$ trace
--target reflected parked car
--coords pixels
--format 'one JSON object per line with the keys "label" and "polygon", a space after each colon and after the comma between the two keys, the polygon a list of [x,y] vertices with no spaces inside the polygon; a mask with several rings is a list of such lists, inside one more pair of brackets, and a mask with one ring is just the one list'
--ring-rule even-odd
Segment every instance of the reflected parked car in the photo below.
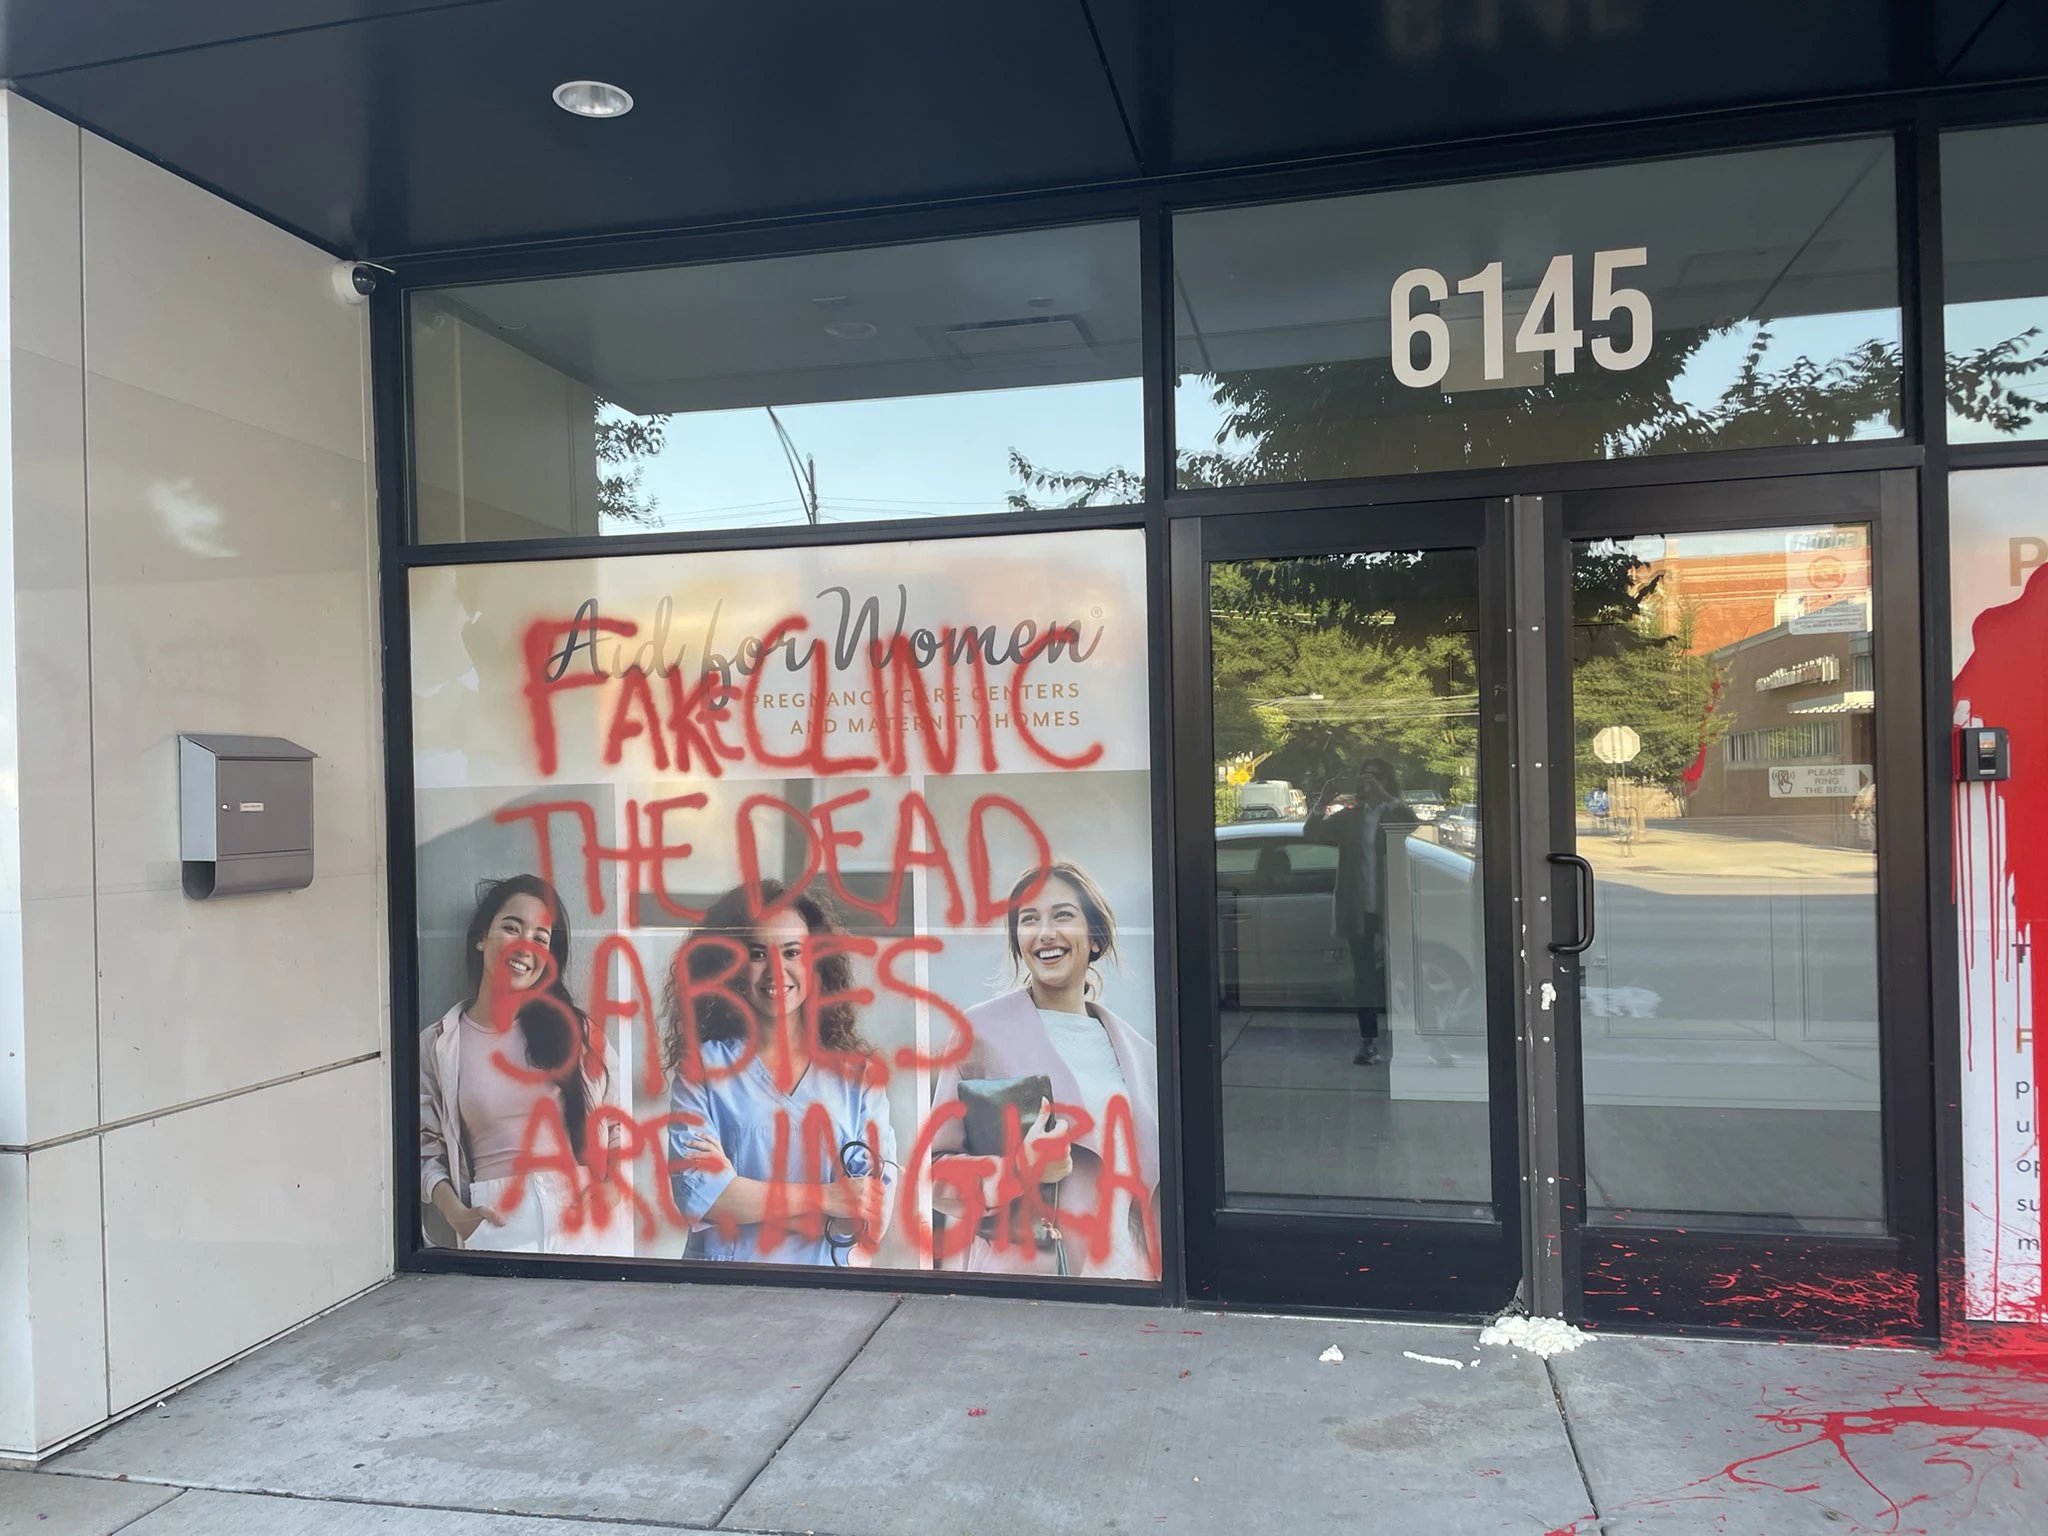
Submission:
{"label": "reflected parked car", "polygon": [[1402,798],[1419,823],[1426,825],[1433,824],[1448,807],[1444,798],[1437,791],[1424,789],[1412,789],[1404,792]]}
{"label": "reflected parked car", "polygon": [[1441,846],[1469,854],[1476,852],[1478,846],[1479,828],[1476,804],[1467,802],[1451,806],[1436,819],[1437,840]]}
{"label": "reflected parked car", "polygon": [[1349,950],[1334,928],[1334,894],[1339,849],[1333,845],[1305,840],[1301,821],[1227,824],[1216,829],[1216,866],[1221,975],[1225,1001],[1237,1006],[1353,1006]]}
{"label": "reflected parked car", "polygon": [[[1220,983],[1226,1007],[1355,1008],[1350,951],[1334,925],[1338,847],[1306,839],[1302,822],[1233,823],[1215,829]],[[1416,837],[1395,838],[1388,876],[1400,885],[1389,893],[1389,975],[1411,979],[1417,1023],[1427,1032],[1457,1032],[1483,1028],[1478,893],[1471,856]]]}
{"label": "reflected parked car", "polygon": [[1301,791],[1287,781],[1255,780],[1238,787],[1236,818],[1239,822],[1298,820],[1304,815],[1306,808],[1305,798]]}

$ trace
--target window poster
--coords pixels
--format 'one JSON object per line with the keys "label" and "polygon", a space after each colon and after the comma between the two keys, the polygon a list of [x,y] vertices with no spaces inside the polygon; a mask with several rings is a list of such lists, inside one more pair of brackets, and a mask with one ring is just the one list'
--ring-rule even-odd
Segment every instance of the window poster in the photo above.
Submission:
{"label": "window poster", "polygon": [[622,1256],[784,1266],[934,1269],[1156,1282],[1159,1272],[1159,1142],[1143,534],[1106,530],[817,548],[517,562],[414,570],[410,587],[419,967],[419,1192],[426,1243],[493,1252]]}
{"label": "window poster", "polygon": [[2048,737],[2048,712],[2042,708],[2041,657],[2048,648],[2048,469],[2002,468],[1956,473],[1949,482],[1955,728],[2001,728],[2009,732],[2009,780],[1954,783],[1955,881],[1960,949],[1964,1182],[1964,1310],[1968,1319],[2048,1324],[2048,1273],[2041,1243],[2048,1179],[2043,1169],[2040,1097],[2048,1088],[2048,967],[2041,964],[2041,946],[2048,941]]}

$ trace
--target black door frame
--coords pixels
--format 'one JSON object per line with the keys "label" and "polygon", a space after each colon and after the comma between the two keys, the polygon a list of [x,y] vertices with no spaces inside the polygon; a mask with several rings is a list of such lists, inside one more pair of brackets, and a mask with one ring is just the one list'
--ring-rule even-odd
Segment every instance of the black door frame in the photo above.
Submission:
{"label": "black door frame", "polygon": [[[1390,1311],[1426,1316],[1467,1317],[1497,1312],[1513,1298],[1522,1273],[1514,1011],[1509,947],[1496,939],[1508,922],[1510,874],[1505,858],[1481,861],[1489,1047],[1490,1161],[1495,1219],[1479,1222],[1258,1212],[1224,1208],[1220,1063],[1216,1053],[1219,1017],[1207,571],[1211,561],[1385,549],[1474,549],[1479,561],[1481,697],[1499,705],[1508,683],[1506,502],[1498,497],[1458,501],[1226,515],[1175,521],[1170,533],[1171,647],[1177,659],[1173,691],[1178,987],[1184,1240],[1189,1301],[1204,1305]],[[1508,847],[1510,769],[1506,710],[1482,706],[1480,732],[1481,846]]]}
{"label": "black door frame", "polygon": [[[1304,509],[1178,517],[1169,527],[1171,689],[1184,1242],[1188,1300],[1204,1305],[1474,1316],[1497,1310],[1518,1289],[1537,1309],[1606,1327],[1683,1331],[1767,1330],[1773,1335],[1932,1337],[1937,1330],[1937,1127],[1925,848],[1930,786],[1920,732],[1924,695],[1918,477],[1912,469],[1818,466],[1810,473]],[[1888,1236],[1865,1238],[1727,1233],[1589,1223],[1582,1198],[1585,1166],[1576,965],[1564,954],[1546,966],[1515,961],[1572,926],[1573,876],[1547,856],[1573,852],[1570,544],[1574,538],[1823,522],[1867,521],[1873,529],[1877,705],[1880,1028]],[[1207,568],[1211,561],[1365,548],[1478,548],[1484,613],[1481,637],[1481,844],[1500,852],[1483,863],[1496,1222],[1483,1224],[1259,1213],[1224,1209],[1222,1165]],[[1556,1008],[1538,1002],[1542,980],[1556,978]],[[1533,702],[1545,718],[1515,732]],[[1531,583],[1548,596],[1530,613]]]}

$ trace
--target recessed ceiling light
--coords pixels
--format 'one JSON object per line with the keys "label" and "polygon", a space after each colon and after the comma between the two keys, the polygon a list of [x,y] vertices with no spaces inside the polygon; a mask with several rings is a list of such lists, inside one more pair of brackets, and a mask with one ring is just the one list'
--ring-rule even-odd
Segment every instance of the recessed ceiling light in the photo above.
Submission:
{"label": "recessed ceiling light", "polygon": [[582,117],[600,119],[620,117],[630,111],[634,104],[632,95],[618,86],[596,80],[571,80],[559,84],[552,92],[553,101],[565,111]]}
{"label": "recessed ceiling light", "polygon": [[838,339],[864,339],[876,336],[878,329],[874,324],[859,320],[832,321],[823,327],[826,333]]}

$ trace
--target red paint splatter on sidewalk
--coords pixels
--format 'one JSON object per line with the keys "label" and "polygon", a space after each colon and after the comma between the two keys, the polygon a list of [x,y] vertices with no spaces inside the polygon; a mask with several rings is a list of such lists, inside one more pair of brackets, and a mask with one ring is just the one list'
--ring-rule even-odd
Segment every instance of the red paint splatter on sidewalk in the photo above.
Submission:
{"label": "red paint splatter on sidewalk", "polygon": [[[1864,1410],[1790,1409],[1759,1415],[1760,1420],[1792,1438],[1792,1444],[1733,1462],[1718,1475],[1734,1485],[1771,1488],[1793,1495],[1818,1492],[1818,1482],[1774,1483],[1770,1474],[1774,1465],[1803,1450],[1823,1448],[1878,1502],[1876,1530],[1900,1531],[1907,1511],[1953,1492],[1974,1491],[1990,1477],[2009,1471],[2014,1487],[2021,1485],[2021,1449],[2013,1440],[2048,1441],[2048,1403],[2031,1394],[2022,1400],[1973,1383],[1964,1390],[1973,1401],[1946,1403],[1934,1401],[1922,1387],[1888,1391],[1884,1404]],[[1931,1472],[1941,1468],[1955,1475],[1943,1480],[1961,1485],[1941,1491],[1886,1491],[1858,1460],[1863,1440],[1896,1437],[1913,1427],[1927,1431],[1923,1463]]]}
{"label": "red paint splatter on sidewalk", "polygon": [[[1784,1437],[1783,1442],[1731,1461],[1716,1472],[1668,1491],[1635,1497],[1546,1532],[1544,1536],[1593,1536],[1603,1521],[1631,1513],[1777,1493],[1814,1504],[1844,1532],[1881,1536],[1930,1536],[1965,1529],[1987,1487],[2021,1489],[2041,1476],[2048,1447],[2048,1349],[2034,1336],[2019,1340],[2026,1352],[1939,1356],[1922,1380],[1884,1389],[1870,1406],[1840,1406],[1840,1395],[1821,1388],[1787,1387],[1770,1394],[1784,1401],[1755,1415],[1755,1423]],[[1912,1473],[1872,1469],[1871,1452],[1882,1443],[1894,1463],[1918,1459]]]}
{"label": "red paint splatter on sidewalk", "polygon": [[967,1416],[972,1417],[982,1417],[987,1415],[988,1410],[983,1407],[975,1407],[967,1410]]}

